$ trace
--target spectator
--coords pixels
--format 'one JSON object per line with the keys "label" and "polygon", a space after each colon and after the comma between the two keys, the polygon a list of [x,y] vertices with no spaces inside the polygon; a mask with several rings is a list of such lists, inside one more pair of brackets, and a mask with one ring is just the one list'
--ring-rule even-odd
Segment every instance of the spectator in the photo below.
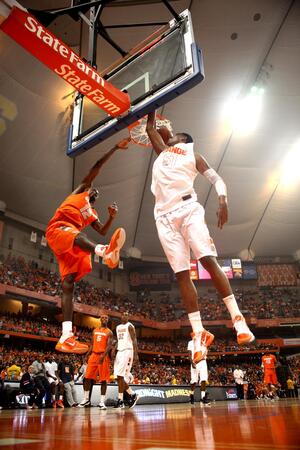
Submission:
{"label": "spectator", "polygon": [[234,371],[233,374],[233,375],[237,390],[237,396],[239,400],[245,399],[244,398],[244,386],[243,388],[244,382],[244,371],[237,366],[236,366]]}
{"label": "spectator", "polygon": [[20,380],[21,374],[21,367],[17,366],[16,364],[12,364],[11,366],[7,368],[7,378],[12,381]]}
{"label": "spectator", "polygon": [[58,373],[60,378],[63,383],[66,395],[66,399],[69,406],[74,407],[78,406],[77,396],[75,388],[74,377],[74,367],[72,363],[69,363],[69,357],[65,356],[64,355],[58,365]]}
{"label": "spectator", "polygon": [[287,380],[287,384],[288,396],[290,398],[294,398],[295,396],[294,387],[295,389],[295,384],[291,377],[290,376]]}
{"label": "spectator", "polygon": [[37,359],[31,364],[32,370],[32,377],[33,375],[35,385],[38,391],[38,395],[36,399],[38,407],[41,408],[42,406],[42,401],[45,395],[46,397],[46,406],[51,406],[50,396],[51,394],[51,390],[50,385],[46,377],[46,373],[44,365],[39,359]]}
{"label": "spectator", "polygon": [[37,404],[41,403],[41,399],[38,398],[38,394],[32,375],[33,370],[32,366],[28,366],[30,367],[26,367],[24,372],[20,381],[20,389],[22,393],[23,394],[30,397],[29,398],[27,405],[27,409],[29,409],[38,408]]}

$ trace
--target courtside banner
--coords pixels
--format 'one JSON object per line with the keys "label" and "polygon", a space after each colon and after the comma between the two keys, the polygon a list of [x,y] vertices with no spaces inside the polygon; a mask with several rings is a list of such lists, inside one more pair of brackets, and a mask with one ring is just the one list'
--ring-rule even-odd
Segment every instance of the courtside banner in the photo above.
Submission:
{"label": "courtside banner", "polygon": [[7,19],[0,25],[0,29],[8,35],[35,57],[85,96],[110,115],[115,117],[123,113],[129,109],[130,105],[130,99],[128,94],[120,91],[111,84],[104,80],[91,66],[86,63],[70,48],[52,34],[49,30],[39,23],[35,17],[16,7],[13,7],[11,12]]}

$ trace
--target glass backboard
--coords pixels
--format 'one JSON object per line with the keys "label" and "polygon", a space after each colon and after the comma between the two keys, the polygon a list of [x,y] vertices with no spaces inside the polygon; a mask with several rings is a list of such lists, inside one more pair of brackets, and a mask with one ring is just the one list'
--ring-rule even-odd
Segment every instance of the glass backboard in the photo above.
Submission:
{"label": "glass backboard", "polygon": [[201,82],[204,78],[202,52],[194,41],[191,16],[187,9],[180,14],[180,22],[173,20],[167,25],[156,32],[134,49],[124,58],[101,73],[103,77],[120,90],[127,91],[131,100],[131,106],[128,112],[121,116],[113,118],[86,99],[78,95],[75,101],[73,119],[69,134],[67,154],[72,157],[76,156],[86,151],[117,132],[125,128],[150,112],[169,102]]}

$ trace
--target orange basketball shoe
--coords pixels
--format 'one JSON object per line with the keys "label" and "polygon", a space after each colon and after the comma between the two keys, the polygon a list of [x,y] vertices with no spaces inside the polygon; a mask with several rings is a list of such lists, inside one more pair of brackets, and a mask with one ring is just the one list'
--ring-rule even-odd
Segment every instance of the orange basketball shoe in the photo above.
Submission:
{"label": "orange basketball shoe", "polygon": [[72,335],[66,339],[62,342],[60,341],[56,344],[55,349],[60,352],[67,353],[84,354],[88,351],[89,347],[89,345],[80,342],[76,340],[76,338]]}
{"label": "orange basketball shoe", "polygon": [[193,340],[194,346],[194,353],[193,362],[196,364],[202,360],[206,358],[207,352],[207,347],[209,347],[212,343],[214,339],[214,335],[208,331],[204,330],[198,333],[192,333]]}
{"label": "orange basketball shoe", "polygon": [[233,325],[237,333],[237,341],[239,345],[247,344],[252,342],[256,339],[254,335],[250,330],[246,322],[244,317],[240,315],[239,315],[237,316],[236,316],[233,322]]}
{"label": "orange basketball shoe", "polygon": [[62,400],[58,400],[57,402],[57,406],[60,408],[64,409],[64,405]]}
{"label": "orange basketball shoe", "polygon": [[107,265],[109,268],[113,269],[117,267],[119,263],[120,253],[120,251],[123,246],[125,242],[126,236],[125,230],[122,228],[117,228],[112,237],[109,244],[106,249],[103,258],[103,263]]}

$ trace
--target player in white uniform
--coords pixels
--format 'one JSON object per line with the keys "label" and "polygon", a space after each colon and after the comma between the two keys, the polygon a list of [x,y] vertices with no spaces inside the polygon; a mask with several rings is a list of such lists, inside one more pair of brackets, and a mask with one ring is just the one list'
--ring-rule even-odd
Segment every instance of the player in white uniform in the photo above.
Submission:
{"label": "player in white uniform", "polygon": [[206,386],[208,381],[208,371],[206,357],[196,364],[194,362],[194,343],[191,339],[188,344],[188,348],[187,348],[191,364],[191,395],[190,393],[191,404],[194,404],[194,393],[196,385],[200,382],[200,402],[203,404],[210,405],[210,401],[207,394],[206,390]]}
{"label": "player in white uniform", "polygon": [[116,408],[124,408],[124,392],[130,395],[126,399],[131,409],[136,404],[138,397],[136,393],[130,388],[128,384],[132,378],[130,372],[132,367],[133,361],[138,362],[138,353],[135,329],[134,325],[128,321],[128,312],[123,312],[121,319],[122,323],[116,327],[117,343],[117,352],[114,364],[114,375],[117,379],[118,383],[118,400]]}
{"label": "player in white uniform", "polygon": [[197,201],[197,196],[193,186],[196,176],[200,173],[206,177],[214,186],[217,192],[219,203],[217,214],[218,222],[218,227],[222,229],[228,218],[226,185],[220,176],[212,169],[201,155],[194,153],[194,145],[191,136],[185,133],[172,134],[165,126],[156,131],[155,124],[155,112],[148,114],[146,130],[155,152],[159,155],[153,165],[151,190],[155,197],[155,207],[154,212],[159,239],[170,264],[176,275],[183,302],[187,311],[194,335],[194,362],[196,363],[205,358],[208,346],[212,343],[214,336],[203,328],[198,303],[197,292],[193,283],[190,278],[190,249],[209,273],[216,288],[222,297],[230,313],[239,344],[245,344],[251,342],[255,339],[240,311],[227,278],[216,260],[217,253],[204,219],[204,208]]}

